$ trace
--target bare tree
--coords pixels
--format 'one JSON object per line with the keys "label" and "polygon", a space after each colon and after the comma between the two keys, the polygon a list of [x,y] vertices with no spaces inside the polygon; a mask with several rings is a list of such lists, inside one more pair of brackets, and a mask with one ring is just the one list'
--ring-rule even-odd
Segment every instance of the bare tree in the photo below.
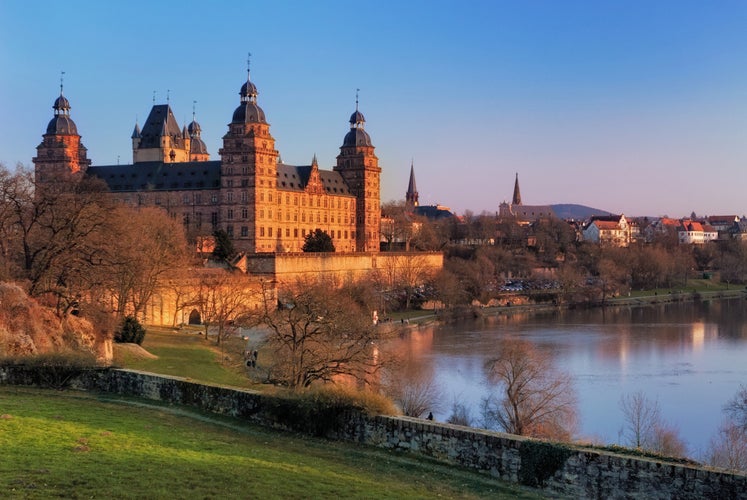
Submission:
{"label": "bare tree", "polygon": [[679,436],[677,429],[663,419],[658,401],[649,399],[640,391],[635,393],[623,395],[619,403],[623,416],[624,421],[621,433],[627,444],[638,449],[643,449],[671,456],[684,456],[686,452],[686,445]]}
{"label": "bare tree", "polygon": [[222,269],[211,269],[201,271],[194,303],[199,309],[205,329],[205,337],[208,338],[211,326],[216,329],[216,343],[220,345],[228,337],[235,332],[235,325],[246,323],[255,323],[260,314],[263,296],[263,290],[261,284],[251,282],[247,276]]}
{"label": "bare tree", "polygon": [[183,227],[158,208],[143,208],[136,210],[125,207],[119,207],[111,212],[110,227],[112,236],[116,235],[110,248],[106,272],[109,291],[117,301],[116,311],[117,315],[132,314],[137,316],[153,296],[168,273],[185,266],[187,258],[186,243]]}
{"label": "bare tree", "polygon": [[441,403],[440,389],[435,382],[432,371],[426,369],[421,365],[412,361],[399,364],[397,369],[392,371],[385,385],[385,390],[387,394],[398,406],[405,416],[422,417],[429,411],[439,408]]}
{"label": "bare tree", "polygon": [[305,388],[316,382],[333,382],[338,377],[347,376],[365,383],[381,366],[381,348],[382,331],[373,324],[370,311],[364,309],[349,294],[333,284],[321,281],[299,283],[292,289],[278,293],[277,299],[268,295],[265,299],[258,320],[269,328],[268,345],[274,352],[274,364],[270,369],[271,376],[292,388]]}
{"label": "bare tree", "polygon": [[660,409],[658,401],[652,401],[647,398],[644,393],[639,391],[635,393],[623,395],[620,400],[619,405],[623,415],[623,426],[621,434],[627,444],[636,448],[643,449],[652,449],[654,440],[655,432],[661,420]]}
{"label": "bare tree", "polygon": [[725,406],[724,410],[732,421],[746,431],[747,431],[747,386],[741,385],[736,395]]}
{"label": "bare tree", "polygon": [[465,426],[469,427],[473,425],[473,419],[468,406],[464,403],[456,400],[452,402],[451,413],[445,422],[452,424]]}
{"label": "bare tree", "polygon": [[711,439],[706,456],[706,461],[711,465],[735,471],[747,472],[747,430],[739,424],[727,419],[722,423],[715,436]]}
{"label": "bare tree", "polygon": [[516,339],[507,339],[500,343],[498,354],[487,362],[485,366],[488,380],[495,385],[496,393],[485,400],[484,408],[486,424],[495,424],[507,433],[568,440],[572,437],[576,424],[576,399],[572,376],[555,368],[552,358],[547,354],[536,350],[530,342]]}

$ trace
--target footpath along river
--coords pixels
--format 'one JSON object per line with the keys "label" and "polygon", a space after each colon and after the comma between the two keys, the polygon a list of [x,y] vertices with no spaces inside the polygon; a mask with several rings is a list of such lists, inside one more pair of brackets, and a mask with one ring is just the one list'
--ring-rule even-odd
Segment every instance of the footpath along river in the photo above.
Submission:
{"label": "footpath along river", "polygon": [[642,391],[649,399],[658,400],[664,419],[678,429],[681,437],[687,443],[689,456],[699,458],[723,419],[722,407],[739,389],[740,384],[747,385],[747,300],[742,297],[662,304],[642,307],[621,306],[583,310],[517,311],[446,325],[421,326],[408,332],[399,342],[398,348],[418,369],[432,376],[442,396],[440,405],[433,412],[436,420],[445,420],[451,412],[452,402],[457,401],[467,405],[473,417],[478,417],[480,401],[492,391],[485,379],[484,363],[495,351],[495,347],[501,338],[512,337],[529,340],[539,348],[551,353],[558,367],[574,375],[579,405],[579,436],[608,444],[621,442],[622,413],[618,404],[622,395]]}

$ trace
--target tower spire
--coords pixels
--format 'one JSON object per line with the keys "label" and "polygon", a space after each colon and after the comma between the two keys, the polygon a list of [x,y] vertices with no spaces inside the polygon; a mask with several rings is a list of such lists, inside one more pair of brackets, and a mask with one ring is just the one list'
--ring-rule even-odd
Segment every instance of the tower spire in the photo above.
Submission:
{"label": "tower spire", "polygon": [[413,208],[419,206],[419,202],[418,199],[419,197],[416,185],[414,170],[414,160],[411,160],[411,167],[408,188],[406,195],[406,206]]}
{"label": "tower spire", "polygon": [[516,173],[514,190],[513,192],[512,205],[520,205],[522,204],[518,178],[518,173]]}

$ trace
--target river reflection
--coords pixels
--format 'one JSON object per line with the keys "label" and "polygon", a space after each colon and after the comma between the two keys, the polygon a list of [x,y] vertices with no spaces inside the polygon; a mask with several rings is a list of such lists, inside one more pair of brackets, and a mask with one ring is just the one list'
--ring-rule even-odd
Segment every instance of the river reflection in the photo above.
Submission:
{"label": "river reflection", "polygon": [[723,419],[722,407],[736,393],[740,384],[747,384],[747,302],[743,298],[631,308],[627,307],[573,311],[559,311],[502,315],[451,325],[426,327],[410,332],[398,342],[397,349],[419,368],[433,373],[442,395],[441,406],[433,411],[437,421],[448,418],[454,400],[466,404],[475,418],[479,416],[478,404],[491,390],[485,382],[484,363],[493,353],[498,340],[507,337],[517,337],[531,341],[539,348],[552,354],[558,367],[575,375],[579,403],[580,437],[607,443],[619,443],[622,420],[619,404],[621,395],[641,391],[650,399],[658,399],[664,419],[678,428],[691,456],[700,456]]}

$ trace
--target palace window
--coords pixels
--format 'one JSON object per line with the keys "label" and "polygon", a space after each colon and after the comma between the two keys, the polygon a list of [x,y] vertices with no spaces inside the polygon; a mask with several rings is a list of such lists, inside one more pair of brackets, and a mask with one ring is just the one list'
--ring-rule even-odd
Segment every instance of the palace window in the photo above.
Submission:
{"label": "palace window", "polygon": [[233,209],[228,209],[227,212],[227,218],[228,220],[232,220],[234,216],[234,212]]}
{"label": "palace window", "polygon": [[248,227],[246,226],[241,226],[241,237],[248,237]]}
{"label": "palace window", "polygon": [[248,217],[248,209],[246,208],[242,208],[242,219],[247,219]]}

